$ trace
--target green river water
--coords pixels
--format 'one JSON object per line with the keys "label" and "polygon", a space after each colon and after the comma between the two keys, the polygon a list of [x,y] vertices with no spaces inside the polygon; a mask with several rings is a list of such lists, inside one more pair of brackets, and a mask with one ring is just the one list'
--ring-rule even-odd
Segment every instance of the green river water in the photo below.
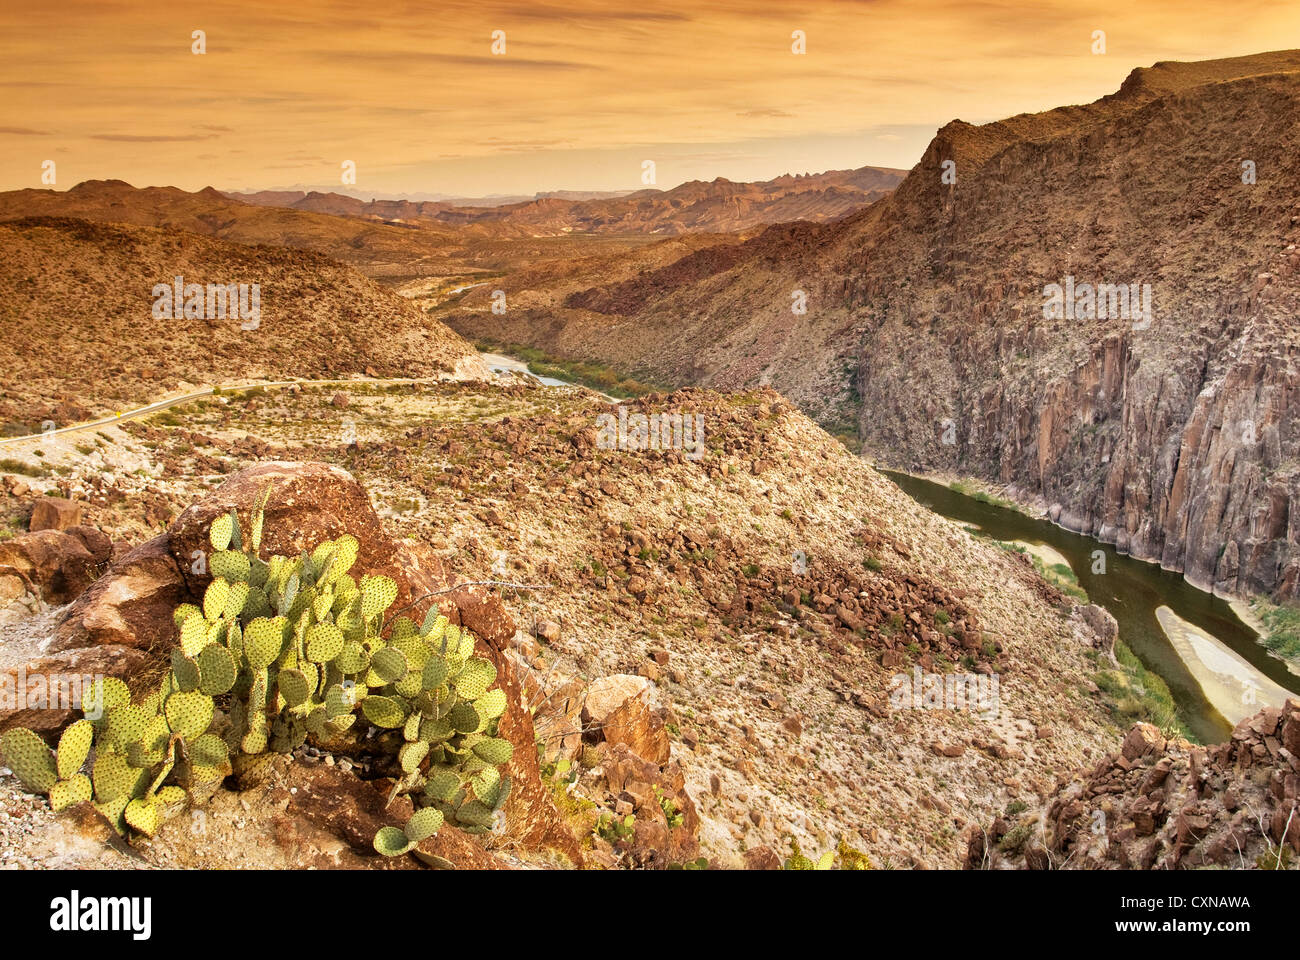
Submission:
{"label": "green river water", "polygon": [[[1117,619],[1121,638],[1148,669],[1165,679],[1187,727],[1204,743],[1222,742],[1231,731],[1231,725],[1210,703],[1155,617],[1157,607],[1166,606],[1180,617],[1226,644],[1264,675],[1291,691],[1300,692],[1300,679],[1258,642],[1256,632],[1239,618],[1226,601],[1189,585],[1181,575],[1119,553],[1113,547],[1012,510],[979,501],[934,482],[904,474],[881,471],[922,505],[952,520],[975,526],[997,540],[1047,545],[1065,556],[1092,602],[1106,608]],[[1104,573],[1093,573],[1095,552],[1104,553]]]}

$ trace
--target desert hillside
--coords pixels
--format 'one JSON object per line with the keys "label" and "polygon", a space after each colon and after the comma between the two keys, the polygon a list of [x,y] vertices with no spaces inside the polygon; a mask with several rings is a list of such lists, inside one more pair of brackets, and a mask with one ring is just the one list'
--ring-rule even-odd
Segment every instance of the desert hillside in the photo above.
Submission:
{"label": "desert hillside", "polygon": [[240,202],[211,188],[190,192],[173,187],[135,187],[118,179],[81,182],[68,190],[28,189],[0,193],[0,221],[30,217],[69,217],[191,233],[247,244],[264,244],[320,253],[377,276],[389,273],[435,272],[458,240],[452,230],[403,228],[399,225],[331,216],[327,214]]}
{"label": "desert hillside", "polygon": [[[205,583],[170,585],[166,555],[189,556],[196,517],[265,477],[297,493],[275,496],[267,527],[281,542],[329,511],[338,529],[412,553],[411,568],[446,570],[458,582],[489,578],[522,586],[500,590],[504,611],[521,630],[492,637],[534,711],[537,747],[562,799],[558,808],[591,865],[659,864],[703,854],[713,866],[768,865],[788,854],[791,837],[814,856],[845,844],[881,866],[958,866],[970,834],[1012,802],[1045,799],[1059,775],[1104,754],[1122,733],[1092,678],[1106,666],[1105,635],[1025,562],[925,510],[769,390],[727,396],[697,389],[648,398],[627,412],[675,411],[703,418],[702,447],[692,450],[601,449],[596,417],[617,410],[582,390],[449,383],[402,387],[299,388],[196,401],[95,435],[7,452],[55,473],[48,481],[83,507],[82,521],[117,540],[115,565],[71,608],[14,623],[3,645],[13,670],[30,639],[51,630],[55,642],[42,653],[62,664],[92,662],[111,649],[140,672],[172,641],[164,599]],[[261,863],[294,863],[295,853],[263,831],[196,849],[182,825],[147,848],[153,863],[215,866],[246,855]],[[927,709],[890,702],[898,675],[996,679],[998,694],[979,709]],[[309,791],[294,807],[319,827],[318,791],[354,791],[319,765],[245,798],[270,805],[292,785]],[[652,712],[628,729],[588,720],[612,687],[635,692]],[[53,820],[20,844],[20,857],[47,863],[74,856]],[[335,471],[283,466],[292,460],[332,464],[357,477],[377,515],[338,512],[358,498]],[[648,782],[662,785],[688,813],[681,825],[661,829]],[[636,812],[636,840],[613,842],[595,826],[601,814]],[[10,483],[5,509],[30,512],[30,495]],[[530,857],[508,837],[487,840],[490,853]],[[254,473],[211,494],[211,485],[251,464]],[[218,800],[213,821],[241,816],[237,803]],[[0,558],[23,555],[22,536]]]}
{"label": "desert hillside", "polygon": [[[1300,52],[1287,51],[1250,57],[1136,69],[1118,92],[1094,102],[976,127],[957,120],[940,129],[920,163],[888,198],[837,223],[776,225],[740,245],[701,249],[634,277],[594,273],[587,289],[545,282],[513,296],[527,308],[495,316],[475,290],[446,319],[468,335],[527,343],[678,382],[728,388],[769,383],[837,433],[852,433],[869,453],[895,466],[980,476],[1051,508],[1061,523],[1184,573],[1199,587],[1293,596],[1300,592],[1296,518],[1300,499],[1300,438],[1291,412],[1300,383],[1294,323],[1299,212],[1292,187],[1300,173],[1290,130],[1300,108]],[[1089,319],[1043,314],[1047,285],[1069,282],[1149,287],[1151,315]]]}
{"label": "desert hillside", "polygon": [[[35,432],[46,419],[62,426],[183,391],[183,386],[297,378],[339,378],[363,374],[381,377],[445,376],[482,370],[473,351],[458,335],[352,269],[315,253],[272,247],[247,246],[183,232],[61,218],[34,218],[0,223],[0,240],[6,252],[0,264],[0,418],[10,423],[7,433]],[[173,286],[175,276],[204,287],[203,306],[207,314],[207,285],[246,284],[251,314],[253,283],[259,287],[258,321],[233,314],[233,299],[225,317],[185,318],[182,303],[168,316],[155,316],[155,285]]]}

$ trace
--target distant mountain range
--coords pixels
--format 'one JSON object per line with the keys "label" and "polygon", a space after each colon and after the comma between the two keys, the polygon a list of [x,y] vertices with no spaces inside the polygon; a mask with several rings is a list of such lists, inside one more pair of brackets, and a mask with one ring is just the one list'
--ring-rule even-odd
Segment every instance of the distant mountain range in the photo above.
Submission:
{"label": "distant mountain range", "polygon": [[789,220],[827,221],[852,213],[887,194],[902,178],[906,171],[874,167],[801,175],[786,175],[765,182],[737,183],[721,178],[709,182],[691,181],[668,190],[648,189],[622,194],[588,194],[564,190],[519,200],[493,199],[491,203],[450,201],[366,200],[341,192],[266,191],[257,193],[228,193],[224,196],[248,203],[387,222],[528,229],[535,236],[574,233],[629,233],[673,235],[690,232],[733,232]]}

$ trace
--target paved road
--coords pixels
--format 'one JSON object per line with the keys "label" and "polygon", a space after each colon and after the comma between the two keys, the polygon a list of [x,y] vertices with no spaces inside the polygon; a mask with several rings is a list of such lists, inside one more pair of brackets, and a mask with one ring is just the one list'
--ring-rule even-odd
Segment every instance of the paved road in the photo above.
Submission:
{"label": "paved road", "polygon": [[388,379],[354,378],[345,380],[294,380],[224,385],[205,388],[199,391],[154,402],[148,405],[89,422],[62,427],[23,436],[0,438],[0,446],[53,436],[90,430],[158,412],[172,406],[215,394],[219,391],[224,394],[259,388],[287,387],[295,384],[303,386],[335,385],[339,386],[363,384],[368,385],[383,385],[429,383],[440,382],[435,378],[400,378]]}
{"label": "paved road", "polygon": [[[158,401],[148,405],[89,422],[62,427],[23,436],[0,438],[0,446],[65,434],[86,431],[152,414],[176,405],[220,393],[229,393],[260,388],[275,388],[293,385],[308,386],[387,385],[433,383],[442,382],[437,378],[393,378],[389,379],[353,378],[325,380],[293,380],[222,385],[218,387],[208,387],[195,392]],[[522,362],[503,355],[481,355],[486,359],[490,357],[500,369],[519,369],[526,373],[528,368]],[[566,382],[528,374],[548,385],[576,386]],[[615,399],[591,388],[587,388],[613,402]]]}

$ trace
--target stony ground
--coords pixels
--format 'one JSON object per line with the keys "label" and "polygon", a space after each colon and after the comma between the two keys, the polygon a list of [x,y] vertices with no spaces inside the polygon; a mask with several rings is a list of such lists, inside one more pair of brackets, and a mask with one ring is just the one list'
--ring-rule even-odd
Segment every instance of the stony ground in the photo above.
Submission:
{"label": "stony ground", "polygon": [[[257,459],[326,460],[345,466],[363,481],[391,533],[428,542],[464,575],[546,587],[507,592],[508,605],[525,629],[548,620],[558,625],[529,656],[543,682],[637,672],[650,678],[700,815],[702,852],[716,864],[736,864],[755,846],[786,852],[791,835],[807,850],[822,851],[843,839],[881,865],[952,867],[965,855],[964,834],[1018,799],[1035,800],[1119,739],[1091,681],[1091,637],[1065,601],[1017,559],[979,543],[952,524],[924,510],[769,391],[727,396],[695,390],[641,400],[645,411],[703,414],[707,455],[695,462],[678,452],[603,450],[596,445],[596,415],[613,408],[579,390],[444,384],[402,388],[300,389],[196,401],[146,420],[87,435],[94,452],[47,450],[24,461],[51,474],[19,481],[87,500],[87,521],[134,543],[152,534],[224,474]],[[892,708],[889,679],[916,666],[928,673],[985,672],[999,675],[1001,711],[992,721],[972,712]],[[29,491],[0,502],[19,523]]]}

